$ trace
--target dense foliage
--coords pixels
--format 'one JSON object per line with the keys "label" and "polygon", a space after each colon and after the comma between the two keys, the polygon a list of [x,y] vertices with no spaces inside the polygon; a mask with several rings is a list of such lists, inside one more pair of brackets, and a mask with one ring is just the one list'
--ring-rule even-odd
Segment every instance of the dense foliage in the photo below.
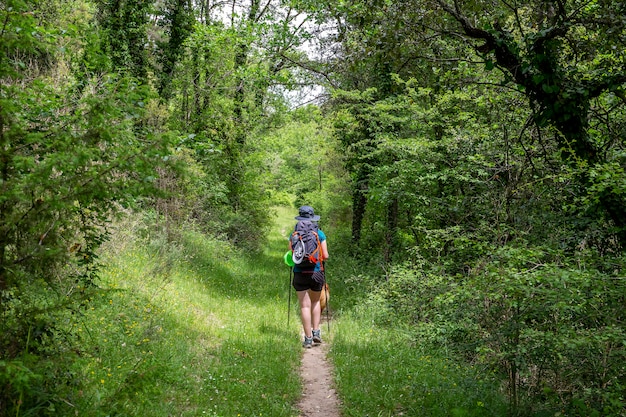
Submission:
{"label": "dense foliage", "polygon": [[518,5],[505,2],[440,2],[397,2],[328,4],[324,14],[340,22],[334,35],[342,53],[324,64],[340,70],[336,85],[345,90],[334,97],[335,128],[347,155],[347,167],[353,179],[352,244],[383,271],[372,286],[372,305],[381,311],[380,323],[408,326],[418,339],[448,348],[499,373],[506,383],[512,414],[563,413],[570,415],[622,415],[624,406],[624,269],[623,246],[624,145],[623,138],[624,34],[621,7],[609,2],[529,2]]}
{"label": "dense foliage", "polygon": [[[108,224],[121,212],[149,212],[172,244],[191,227],[252,251],[262,250],[273,205],[311,204],[323,215],[334,249],[358,258],[359,271],[341,264],[346,301],[368,309],[378,325],[402,330],[418,343],[433,345],[482,368],[503,383],[511,415],[623,415],[626,371],[625,286],[626,196],[624,136],[626,94],[624,5],[620,2],[565,0],[556,1],[354,0],[336,2],[323,0],[226,2],[190,1],[38,1],[6,0],[0,2],[0,369],[0,414],[19,414],[21,409],[55,411],[54,381],[72,380],[64,370],[81,352],[80,338],[57,325],[64,314],[79,315],[100,290],[98,248],[109,237]],[[297,107],[294,92],[319,89],[327,96],[322,105]]]}

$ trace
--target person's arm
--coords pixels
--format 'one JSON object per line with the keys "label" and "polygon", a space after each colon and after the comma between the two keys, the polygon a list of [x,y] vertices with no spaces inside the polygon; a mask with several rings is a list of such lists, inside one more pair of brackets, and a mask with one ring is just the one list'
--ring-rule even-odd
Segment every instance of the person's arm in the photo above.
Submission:
{"label": "person's arm", "polygon": [[328,252],[326,239],[321,242],[322,254],[323,257],[322,260],[325,260],[329,258],[329,254]]}

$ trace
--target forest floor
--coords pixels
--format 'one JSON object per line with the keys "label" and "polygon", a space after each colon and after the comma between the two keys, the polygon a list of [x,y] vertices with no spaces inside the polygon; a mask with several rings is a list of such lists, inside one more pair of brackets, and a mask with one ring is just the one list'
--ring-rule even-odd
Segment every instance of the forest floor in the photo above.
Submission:
{"label": "forest floor", "polygon": [[333,368],[326,356],[329,346],[327,342],[309,349],[305,349],[300,369],[300,373],[303,385],[303,394],[297,406],[300,411],[300,417],[324,416],[325,417],[338,417],[342,416],[339,410],[340,402],[334,387]]}

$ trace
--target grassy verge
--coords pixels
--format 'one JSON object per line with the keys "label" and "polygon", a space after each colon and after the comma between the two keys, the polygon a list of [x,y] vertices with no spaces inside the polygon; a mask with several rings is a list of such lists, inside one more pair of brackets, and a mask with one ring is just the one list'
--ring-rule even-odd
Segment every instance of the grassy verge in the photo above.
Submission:
{"label": "grassy verge", "polygon": [[499,416],[506,415],[506,409],[493,379],[479,370],[448,357],[438,349],[420,346],[406,334],[389,328],[376,328],[364,317],[346,313],[335,325],[336,332],[331,353],[336,369],[336,381],[344,406],[344,416],[364,417],[369,416]]}
{"label": "grassy verge", "polygon": [[[63,324],[68,330],[68,346],[76,347],[57,368],[68,370],[59,380],[66,386],[57,388],[54,406],[43,404],[41,409],[24,410],[23,415],[138,416],[272,416],[297,416],[294,406],[302,391],[298,371],[301,355],[299,321],[293,292],[289,327],[287,321],[289,286],[289,270],[282,264],[287,232],[293,224],[292,211],[278,210],[278,219],[263,254],[242,254],[226,244],[190,231],[168,244],[148,227],[129,224],[108,246],[103,260],[107,266],[102,275],[102,290],[93,290],[80,313],[69,315]],[[356,269],[333,247],[330,235],[331,261],[328,272],[333,295],[331,305],[335,315],[330,334],[331,356],[336,368],[336,383],[343,405],[344,416],[494,416],[507,414],[490,377],[471,367],[451,359],[436,349],[423,346],[391,325],[375,326],[385,307],[357,302],[364,287],[353,274]]]}
{"label": "grassy verge", "polygon": [[173,245],[163,243],[146,232],[144,238],[136,241],[137,226],[117,236],[104,258],[107,264],[102,281],[105,291],[94,292],[81,316],[69,319],[68,323],[81,338],[82,351],[72,370],[74,386],[64,399],[67,409],[57,411],[62,415],[101,416],[293,416],[297,414],[293,407],[301,392],[300,381],[297,373],[301,352],[297,318],[292,307],[291,325],[287,328],[288,270],[282,263],[285,241],[276,225],[264,254],[244,256],[223,243],[213,241],[193,232],[186,233]]}
{"label": "grassy verge", "polygon": [[389,416],[500,416],[508,414],[506,403],[499,388],[499,383],[496,376],[452,356],[440,347],[420,342],[416,335],[388,311],[385,301],[368,290],[371,278],[353,275],[354,267],[347,261],[328,268],[334,291],[333,306],[335,310],[334,328],[330,356],[335,366],[337,389],[342,400],[344,417]]}

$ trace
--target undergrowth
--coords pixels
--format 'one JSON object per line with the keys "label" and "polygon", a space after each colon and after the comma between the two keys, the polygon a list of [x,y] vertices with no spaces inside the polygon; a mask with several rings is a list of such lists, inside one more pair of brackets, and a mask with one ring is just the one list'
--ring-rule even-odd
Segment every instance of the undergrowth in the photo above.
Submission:
{"label": "undergrowth", "polygon": [[[289,227],[293,226],[293,210],[278,209],[277,222],[262,253],[242,253],[223,241],[209,238],[191,228],[175,235],[155,228],[153,220],[138,219],[119,224],[112,240],[105,245],[100,259],[104,266],[98,288],[85,288],[82,308],[59,314],[51,339],[57,344],[45,344],[45,334],[38,336],[39,346],[49,346],[47,360],[27,354],[12,362],[0,361],[0,375],[7,377],[16,393],[12,416],[208,416],[216,417],[297,416],[295,405],[302,392],[298,369],[302,352],[295,296],[289,301],[289,271],[282,262]],[[365,276],[358,275],[360,267],[333,245],[333,232],[328,229],[330,257],[327,270],[331,291],[330,357],[335,367],[336,387],[340,397],[344,416],[495,416],[507,414],[497,380],[489,371],[467,364],[432,343],[424,344],[395,317],[387,300],[369,284]]]}
{"label": "undergrowth", "polygon": [[[277,230],[262,254],[242,254],[229,245],[190,230],[183,232],[173,241],[167,242],[166,235],[140,221],[120,225],[111,242],[106,245],[101,260],[104,265],[99,288],[83,289],[87,295],[79,314],[66,314],[57,331],[65,334],[65,354],[56,356],[54,381],[50,380],[46,389],[54,394],[17,409],[16,415],[144,416],[295,416],[294,405],[302,389],[297,371],[301,353],[296,319],[287,327],[287,310],[288,270],[281,264],[284,242]],[[41,363],[34,370],[45,381],[47,377]]]}
{"label": "undergrowth", "polygon": [[[334,302],[335,307],[344,299],[336,293],[351,292],[346,298],[351,303],[336,312],[335,333],[331,353],[336,366],[337,384],[343,400],[345,416],[395,416],[406,415],[435,416],[624,416],[624,353],[623,306],[624,280],[618,276],[621,259],[611,258],[613,270],[593,269],[591,260],[585,267],[581,256],[578,265],[543,261],[529,262],[527,252],[504,248],[481,273],[464,278],[447,276],[437,269],[396,267],[383,278],[372,269],[368,275],[355,275],[338,265]],[[515,265],[520,259],[532,268]]]}
{"label": "undergrowth", "polygon": [[371,305],[366,309],[356,309],[346,313],[336,322],[331,354],[336,370],[336,383],[342,399],[344,416],[364,417],[373,416],[499,416],[507,414],[506,406],[499,391],[495,375],[451,357],[444,351],[430,345],[421,346],[409,333],[392,327],[377,325],[373,318],[378,314]]}

